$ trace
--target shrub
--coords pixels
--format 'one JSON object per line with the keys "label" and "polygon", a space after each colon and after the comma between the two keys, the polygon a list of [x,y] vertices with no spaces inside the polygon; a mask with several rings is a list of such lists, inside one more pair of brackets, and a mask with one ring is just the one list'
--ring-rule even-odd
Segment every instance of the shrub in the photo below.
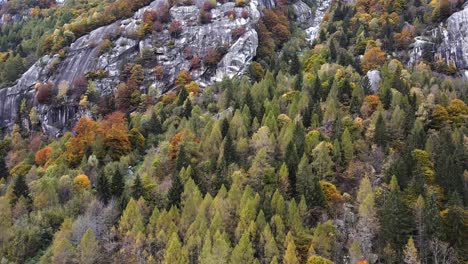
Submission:
{"label": "shrub", "polygon": [[173,20],[170,25],[168,30],[172,37],[178,37],[182,32],[182,26],[181,22],[177,20]]}
{"label": "shrub", "polygon": [[146,10],[143,15],[143,23],[148,24],[150,24],[157,20],[158,15],[158,12],[154,10]]}
{"label": "shrub", "polygon": [[99,54],[103,54],[111,50],[113,45],[113,44],[109,39],[105,39],[100,45],[98,49]]}
{"label": "shrub", "polygon": [[241,26],[241,27],[236,28],[231,31],[232,38],[235,40],[236,40],[244,34],[245,34],[246,30],[245,27]]}
{"label": "shrub", "polygon": [[171,19],[170,13],[170,9],[169,5],[165,4],[160,4],[162,5],[159,5],[156,15],[156,18],[159,22],[164,23],[168,23]]}
{"label": "shrub", "polygon": [[202,24],[206,24],[211,23],[212,20],[212,16],[211,12],[203,10],[201,10],[200,13],[200,21]]}
{"label": "shrub", "polygon": [[163,26],[161,22],[159,21],[155,21],[153,24],[153,31],[158,32],[162,32],[163,30]]}
{"label": "shrub", "polygon": [[236,6],[238,7],[242,7],[248,4],[250,2],[247,0],[236,0],[235,3]]}
{"label": "shrub", "polygon": [[192,51],[190,47],[185,47],[183,52],[184,56],[184,58],[188,60],[192,58],[193,56]]}
{"label": "shrub", "polygon": [[162,96],[161,101],[165,104],[169,104],[175,101],[177,97],[177,96],[174,92],[170,92]]}
{"label": "shrub", "polygon": [[53,86],[54,85],[50,82],[43,84],[39,85],[39,87],[36,96],[37,101],[41,104],[49,104],[54,95]]}
{"label": "shrub", "polygon": [[159,65],[160,66],[156,66],[153,70],[154,75],[155,75],[157,80],[162,80],[164,76],[164,67]]}
{"label": "shrub", "polygon": [[178,89],[179,89],[183,87],[192,81],[192,78],[190,74],[187,70],[183,69],[178,75],[175,81],[175,84]]}
{"label": "shrub", "polygon": [[200,58],[198,56],[194,56],[193,58],[192,56],[191,63],[191,69],[198,69],[200,68],[201,64]]}
{"label": "shrub", "polygon": [[208,0],[204,2],[203,5],[203,9],[207,11],[209,11],[213,8],[216,7],[217,2],[215,1],[217,0]]}
{"label": "shrub", "polygon": [[218,64],[222,57],[220,52],[216,49],[212,48],[210,48],[206,54],[204,58],[204,62],[208,67],[215,66]]}
{"label": "shrub", "polygon": [[250,17],[250,12],[247,10],[242,10],[241,15],[242,18],[246,19]]}
{"label": "shrub", "polygon": [[229,10],[225,12],[224,15],[225,16],[232,20],[236,18],[236,16],[237,16],[235,11],[233,10]]}

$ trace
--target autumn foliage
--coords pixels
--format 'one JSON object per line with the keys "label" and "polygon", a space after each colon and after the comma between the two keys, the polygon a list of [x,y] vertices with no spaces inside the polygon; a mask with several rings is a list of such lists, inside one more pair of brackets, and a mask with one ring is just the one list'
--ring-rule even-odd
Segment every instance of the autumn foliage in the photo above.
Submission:
{"label": "autumn foliage", "polygon": [[36,164],[40,165],[41,166],[45,165],[53,151],[51,147],[48,146],[38,151],[35,156],[35,160]]}
{"label": "autumn foliage", "polygon": [[77,176],[76,176],[74,180],[74,184],[77,189],[82,190],[88,189],[90,187],[91,183],[88,177],[89,176],[83,175],[85,174],[81,174]]}
{"label": "autumn foliage", "polygon": [[130,152],[131,146],[128,136],[128,129],[126,124],[126,120],[123,113],[119,112],[115,112],[105,117],[105,119],[100,122],[93,121],[90,118],[84,117],[79,120],[74,129],[75,135],[67,144],[67,149],[65,155],[67,160],[72,166],[76,166],[80,162],[84,155],[91,151],[98,138],[102,141],[104,155],[107,155],[114,160],[118,160],[122,156]]}

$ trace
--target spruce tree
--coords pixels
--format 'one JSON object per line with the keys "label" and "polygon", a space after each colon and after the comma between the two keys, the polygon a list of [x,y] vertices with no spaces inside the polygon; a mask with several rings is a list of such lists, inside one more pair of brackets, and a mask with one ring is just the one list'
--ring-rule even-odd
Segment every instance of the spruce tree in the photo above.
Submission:
{"label": "spruce tree", "polygon": [[96,188],[97,194],[100,200],[106,204],[108,202],[112,195],[110,185],[109,187],[109,182],[107,178],[108,177],[103,174],[100,174],[97,179],[97,183]]}
{"label": "spruce tree", "polygon": [[383,148],[385,148],[387,143],[387,134],[385,122],[381,113],[379,115],[376,122],[375,129],[374,140],[377,145]]}
{"label": "spruce tree", "polygon": [[138,199],[143,196],[144,196],[144,188],[139,175],[137,175],[134,181],[132,188],[132,197],[136,199]]}
{"label": "spruce tree", "polygon": [[296,147],[292,141],[288,144],[285,155],[285,162],[287,166],[288,170],[289,184],[290,197],[295,197],[296,195],[296,173],[299,160],[297,152]]}
{"label": "spruce tree", "polygon": [[178,206],[180,205],[181,197],[181,195],[184,189],[184,186],[180,177],[179,174],[175,174],[172,178],[172,184],[168,194],[169,207],[174,206],[172,205]]}
{"label": "spruce tree", "polygon": [[24,175],[18,175],[15,180],[13,188],[13,193],[15,197],[12,201],[16,202],[20,197],[23,197],[27,199],[30,199],[29,192],[29,188],[25,180],[25,179]]}
{"label": "spruce tree", "polygon": [[123,176],[119,169],[116,169],[116,170],[112,177],[111,184],[111,194],[115,197],[120,198],[123,193],[125,186],[125,184]]}

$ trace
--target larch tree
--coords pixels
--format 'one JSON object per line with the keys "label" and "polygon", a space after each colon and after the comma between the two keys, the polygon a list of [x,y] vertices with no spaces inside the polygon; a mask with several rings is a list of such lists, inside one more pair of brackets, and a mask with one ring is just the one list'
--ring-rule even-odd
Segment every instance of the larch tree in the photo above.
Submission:
{"label": "larch tree", "polygon": [[255,262],[254,253],[251,242],[249,238],[249,232],[245,231],[233,251],[230,260],[229,264],[235,264],[239,263],[252,264]]}
{"label": "larch tree", "polygon": [[90,264],[99,263],[100,259],[100,256],[99,243],[96,239],[94,234],[92,230],[88,228],[84,234],[77,249],[77,259],[78,257],[80,263],[86,264]]}
{"label": "larch tree", "polygon": [[404,263],[407,264],[420,264],[420,262],[418,258],[418,253],[416,248],[414,244],[414,241],[412,237],[410,237],[404,249]]}

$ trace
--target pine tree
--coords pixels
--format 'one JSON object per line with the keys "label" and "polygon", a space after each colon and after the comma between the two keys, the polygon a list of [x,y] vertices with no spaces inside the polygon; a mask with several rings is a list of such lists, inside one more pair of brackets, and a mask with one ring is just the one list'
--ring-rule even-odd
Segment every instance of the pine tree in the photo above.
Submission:
{"label": "pine tree", "polygon": [[224,159],[226,163],[226,164],[230,164],[234,162],[236,162],[236,156],[235,147],[231,136],[230,133],[227,133],[225,138],[223,146],[224,148],[223,155],[224,153]]}

